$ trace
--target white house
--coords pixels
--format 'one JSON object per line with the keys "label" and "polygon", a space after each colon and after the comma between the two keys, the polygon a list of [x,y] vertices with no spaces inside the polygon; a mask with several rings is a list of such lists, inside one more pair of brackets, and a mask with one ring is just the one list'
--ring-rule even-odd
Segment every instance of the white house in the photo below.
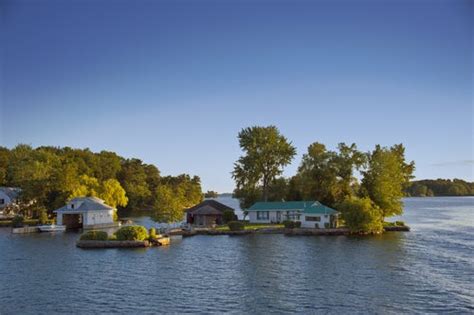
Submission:
{"label": "white house", "polygon": [[16,203],[17,200],[21,191],[21,189],[20,188],[10,187],[0,187],[0,210],[13,203]]}
{"label": "white house", "polygon": [[66,225],[67,228],[82,228],[87,229],[111,227],[116,225],[114,222],[114,213],[116,209],[105,204],[103,200],[95,197],[78,197],[71,200],[64,206],[54,211],[57,215],[57,225]]}
{"label": "white house", "polygon": [[10,187],[0,187],[0,217],[6,217],[4,213],[4,208],[10,205],[13,205],[17,203],[21,190],[20,188]]}
{"label": "white house", "polygon": [[247,210],[250,223],[280,223],[286,220],[301,222],[301,227],[306,228],[335,228],[337,225],[337,219],[339,212],[316,201],[290,201],[288,202],[258,202],[253,205]]}

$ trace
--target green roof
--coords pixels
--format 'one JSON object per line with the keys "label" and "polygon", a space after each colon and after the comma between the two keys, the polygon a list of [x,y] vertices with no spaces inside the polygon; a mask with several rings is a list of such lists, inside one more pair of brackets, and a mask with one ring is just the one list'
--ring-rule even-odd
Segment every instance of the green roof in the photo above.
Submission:
{"label": "green roof", "polygon": [[305,213],[324,214],[334,214],[338,212],[331,208],[324,205],[317,201],[289,201],[287,202],[258,202],[252,205],[247,211],[289,211],[293,210],[300,211]]}

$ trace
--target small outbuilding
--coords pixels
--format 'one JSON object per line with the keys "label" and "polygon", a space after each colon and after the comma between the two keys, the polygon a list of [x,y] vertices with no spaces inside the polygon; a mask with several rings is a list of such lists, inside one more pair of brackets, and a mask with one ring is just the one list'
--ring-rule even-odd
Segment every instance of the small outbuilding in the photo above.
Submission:
{"label": "small outbuilding", "polygon": [[234,213],[234,209],[219,202],[215,200],[209,199],[202,202],[190,208],[185,210],[186,214],[186,222],[190,224],[201,226],[206,226],[219,225],[224,223],[223,217],[224,211],[230,211]]}
{"label": "small outbuilding", "polygon": [[81,228],[88,229],[112,227],[116,225],[114,222],[114,213],[116,209],[104,203],[104,201],[96,197],[78,197],[71,200],[64,206],[52,212],[57,213],[57,225],[66,225],[66,228]]}

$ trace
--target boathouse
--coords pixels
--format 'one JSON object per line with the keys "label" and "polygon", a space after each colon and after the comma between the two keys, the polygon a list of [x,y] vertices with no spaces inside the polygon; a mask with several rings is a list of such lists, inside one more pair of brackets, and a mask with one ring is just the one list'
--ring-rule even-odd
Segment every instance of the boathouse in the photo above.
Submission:
{"label": "boathouse", "polygon": [[71,200],[64,206],[52,212],[57,213],[57,225],[64,225],[68,228],[82,228],[87,229],[111,227],[115,226],[114,219],[114,213],[116,209],[104,203],[104,201],[96,197],[78,197]]}
{"label": "boathouse", "polygon": [[220,225],[224,223],[223,219],[223,215],[225,211],[230,211],[234,212],[234,209],[219,202],[215,200],[209,199],[202,202],[190,208],[185,210],[186,214],[186,222],[190,224],[201,226],[205,226]]}
{"label": "boathouse", "polygon": [[316,201],[290,201],[286,202],[257,202],[248,209],[247,208],[250,223],[280,223],[287,220],[297,222],[301,222],[301,227],[306,228],[335,228],[337,225],[337,220],[339,212]]}

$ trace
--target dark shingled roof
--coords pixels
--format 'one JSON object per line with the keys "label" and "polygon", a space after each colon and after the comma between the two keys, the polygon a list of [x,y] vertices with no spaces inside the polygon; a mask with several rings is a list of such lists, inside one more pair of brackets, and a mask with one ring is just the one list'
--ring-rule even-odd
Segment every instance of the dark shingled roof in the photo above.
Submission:
{"label": "dark shingled roof", "polygon": [[225,211],[227,210],[234,211],[234,209],[223,204],[215,200],[209,199],[210,200],[205,200],[202,202],[192,207],[185,210],[185,211],[189,213],[202,214],[216,214],[220,213],[221,214]]}

